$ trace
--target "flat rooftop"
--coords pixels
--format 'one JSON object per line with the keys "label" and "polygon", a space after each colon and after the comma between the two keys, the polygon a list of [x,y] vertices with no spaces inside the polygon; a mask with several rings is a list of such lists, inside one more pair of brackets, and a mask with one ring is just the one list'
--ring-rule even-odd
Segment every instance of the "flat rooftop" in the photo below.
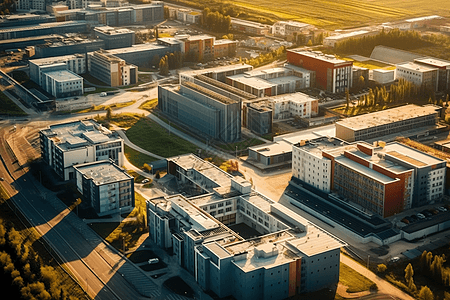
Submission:
{"label": "flat rooftop", "polygon": [[239,75],[228,76],[228,78],[234,81],[238,82],[256,89],[264,89],[271,88],[276,86],[276,84],[270,82],[264,79],[257,77],[251,77],[250,75],[242,74],[237,74]]}
{"label": "flat rooftop", "polygon": [[419,58],[414,60],[415,62],[422,63],[430,65],[437,67],[442,68],[446,67],[447,69],[450,68],[450,61],[448,61],[436,58],[430,57],[426,57],[424,58]]}
{"label": "flat rooftop", "polygon": [[48,128],[40,131],[41,133],[54,141],[54,143],[64,151],[72,149],[105,142],[121,141],[121,138],[113,135],[111,131],[101,126],[93,120],[83,120],[53,125]]}
{"label": "flat rooftop", "polygon": [[327,137],[323,136],[325,137],[320,137],[308,140],[304,140],[304,144],[300,143],[295,144],[294,146],[315,156],[322,159],[322,152],[328,150],[332,150],[348,144],[348,143],[344,141],[334,137]]}
{"label": "flat rooftop", "polygon": [[268,82],[279,85],[291,83],[295,83],[297,81],[302,79],[302,78],[295,76],[285,76],[276,78],[268,79],[267,80]]}
{"label": "flat rooftop", "polygon": [[353,130],[360,130],[367,129],[372,127],[379,126],[410,119],[429,115],[438,114],[437,110],[438,107],[431,105],[420,106],[412,104],[380,111],[362,115],[348,118],[336,122],[337,125],[342,126],[349,128]]}
{"label": "flat rooftop", "polygon": [[291,50],[286,50],[291,52],[296,53],[323,61],[335,64],[347,64],[352,65],[352,61],[348,61],[336,58],[334,55],[323,54],[322,52],[318,51],[309,51],[302,49],[289,49]]}
{"label": "flat rooftop", "polygon": [[59,82],[72,81],[76,80],[80,80],[84,79],[80,76],[68,70],[59,70],[57,71],[53,71],[45,72],[46,75],[53,78],[55,80]]}
{"label": "flat rooftop", "polygon": [[104,34],[111,35],[117,35],[133,33],[133,31],[125,28],[116,28],[108,26],[99,26],[101,27],[96,27],[95,26],[94,31],[100,32]]}
{"label": "flat rooftop", "polygon": [[440,159],[430,155],[397,142],[393,142],[386,145],[384,149],[387,154],[404,161],[417,167],[431,166],[445,162],[445,160]]}
{"label": "flat rooftop", "polygon": [[80,25],[84,25],[88,23],[85,21],[81,21],[77,20],[77,21],[54,22],[52,22],[39,24],[27,25],[19,27],[9,27],[0,29],[0,33],[13,32],[28,30],[37,30],[41,29],[59,27],[71,26]]}
{"label": "flat rooftop", "polygon": [[166,49],[166,46],[158,44],[159,43],[147,43],[149,44],[144,44],[134,45],[130,47],[121,48],[115,49],[111,49],[107,50],[108,53],[114,55],[126,53],[135,53],[149,51],[157,49]]}
{"label": "flat rooftop", "polygon": [[329,36],[324,39],[328,40],[337,40],[354,37],[356,36],[363,35],[370,33],[370,31],[364,30],[360,30],[356,31],[343,33],[339,33],[335,35]]}
{"label": "flat rooftop", "polygon": [[73,167],[86,177],[93,180],[96,185],[100,185],[112,183],[120,181],[128,180],[133,179],[125,170],[121,168],[109,161],[100,161],[76,166]]}
{"label": "flat rooftop", "polygon": [[280,141],[274,143],[261,145],[257,146],[249,147],[249,150],[257,152],[263,156],[269,157],[291,152],[292,152],[292,144],[290,144],[284,141]]}
{"label": "flat rooftop", "polygon": [[404,63],[401,63],[396,65],[397,69],[400,68],[402,68],[416,72],[427,72],[432,71],[437,69],[435,68],[434,68],[426,66],[412,62],[408,62]]}
{"label": "flat rooftop", "polygon": [[83,54],[75,54],[71,55],[67,55],[61,56],[51,57],[36,59],[28,60],[32,63],[36,65],[44,65],[58,63],[63,62],[74,59],[79,58],[85,58],[85,55]]}

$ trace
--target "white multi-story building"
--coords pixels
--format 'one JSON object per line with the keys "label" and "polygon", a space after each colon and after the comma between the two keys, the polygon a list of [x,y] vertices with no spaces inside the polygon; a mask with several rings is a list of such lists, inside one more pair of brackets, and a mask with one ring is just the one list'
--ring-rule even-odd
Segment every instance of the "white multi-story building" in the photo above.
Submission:
{"label": "white multi-story building", "polygon": [[421,85],[427,86],[436,90],[438,90],[439,77],[439,69],[412,62],[408,62],[406,63],[398,64],[396,67],[396,78],[398,79],[402,78],[418,86],[423,86]]}
{"label": "white multi-story building", "polygon": [[29,60],[30,75],[30,79],[39,84],[41,84],[41,80],[42,72],[46,70],[46,67],[54,65],[63,63],[66,65],[66,69],[74,73],[78,74],[82,74],[86,73],[86,69],[87,63],[85,54],[76,54],[72,55],[69,55],[37,59]]}
{"label": "white multi-story building", "polygon": [[116,165],[123,166],[124,159],[123,156],[124,150],[123,141],[117,134],[110,131],[93,120],[83,120],[53,125],[46,129],[39,131],[42,157],[45,162],[64,180],[75,179],[74,165],[82,164],[92,162],[112,159]]}
{"label": "white multi-story building", "polygon": [[46,11],[46,4],[45,0],[15,0],[16,10],[20,11],[23,10],[33,10]]}
{"label": "white multi-story building", "polygon": [[294,21],[277,21],[272,27],[272,32],[274,35],[285,36],[289,36],[294,34],[295,33],[299,33],[303,31],[308,30],[313,28],[313,25],[308,24]]}
{"label": "white multi-story building", "polygon": [[83,196],[85,201],[91,205],[99,216],[110,215],[116,213],[127,213],[132,211],[135,205],[134,190],[134,178],[127,173],[127,171],[117,166],[111,161],[98,161],[74,166],[76,177],[76,182],[77,188]]}
{"label": "white multi-story building", "polygon": [[[49,70],[41,73],[41,87],[47,92],[53,96],[57,98],[63,98],[73,96],[79,96],[83,94],[83,78],[80,76],[72,72],[65,69],[61,69],[59,70]],[[66,65],[60,64],[64,67]]]}
{"label": "white multi-story building", "polygon": [[318,99],[313,98],[306,94],[298,92],[299,93],[287,94],[271,98],[269,101],[271,102],[273,114],[273,119],[284,119],[294,117],[296,116],[304,118],[308,118],[313,117],[318,115],[319,107],[318,103]]}

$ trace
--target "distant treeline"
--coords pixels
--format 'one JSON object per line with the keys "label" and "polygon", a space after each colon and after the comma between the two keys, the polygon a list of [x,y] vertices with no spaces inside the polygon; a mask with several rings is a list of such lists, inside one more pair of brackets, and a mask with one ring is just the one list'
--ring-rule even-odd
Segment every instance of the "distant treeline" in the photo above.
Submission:
{"label": "distant treeline", "polygon": [[370,36],[366,36],[361,38],[353,38],[340,42],[335,45],[335,51],[338,53],[347,53],[358,54],[366,56],[370,56],[375,46],[381,45],[406,50],[410,50],[433,45],[433,41],[429,38],[422,37],[417,31],[402,31],[398,29],[394,29],[387,32],[383,30],[378,34]]}

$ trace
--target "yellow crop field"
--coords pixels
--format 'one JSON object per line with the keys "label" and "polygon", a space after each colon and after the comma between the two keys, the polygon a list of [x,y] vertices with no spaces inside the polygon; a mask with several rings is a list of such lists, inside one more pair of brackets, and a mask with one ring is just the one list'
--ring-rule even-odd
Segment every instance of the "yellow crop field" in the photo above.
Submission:
{"label": "yellow crop field", "polygon": [[435,0],[431,2],[427,0],[280,0],[276,1],[270,0],[256,0],[249,3],[242,0],[239,0],[228,3],[238,6],[250,9],[263,14],[271,14],[281,19],[289,19],[311,24],[328,29],[347,28],[417,17],[438,14],[436,15],[448,14],[450,10],[450,1],[446,0]]}

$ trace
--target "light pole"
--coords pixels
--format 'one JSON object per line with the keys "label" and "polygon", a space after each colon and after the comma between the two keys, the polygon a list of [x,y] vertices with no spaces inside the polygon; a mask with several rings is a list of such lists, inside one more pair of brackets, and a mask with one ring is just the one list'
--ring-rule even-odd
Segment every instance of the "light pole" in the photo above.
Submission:
{"label": "light pole", "polygon": [[236,144],[235,149],[236,149],[235,153],[236,159],[238,158],[237,153],[237,148],[238,146]]}
{"label": "light pole", "polygon": [[369,268],[370,259],[370,255],[368,255],[367,265],[368,273],[370,269]]}

